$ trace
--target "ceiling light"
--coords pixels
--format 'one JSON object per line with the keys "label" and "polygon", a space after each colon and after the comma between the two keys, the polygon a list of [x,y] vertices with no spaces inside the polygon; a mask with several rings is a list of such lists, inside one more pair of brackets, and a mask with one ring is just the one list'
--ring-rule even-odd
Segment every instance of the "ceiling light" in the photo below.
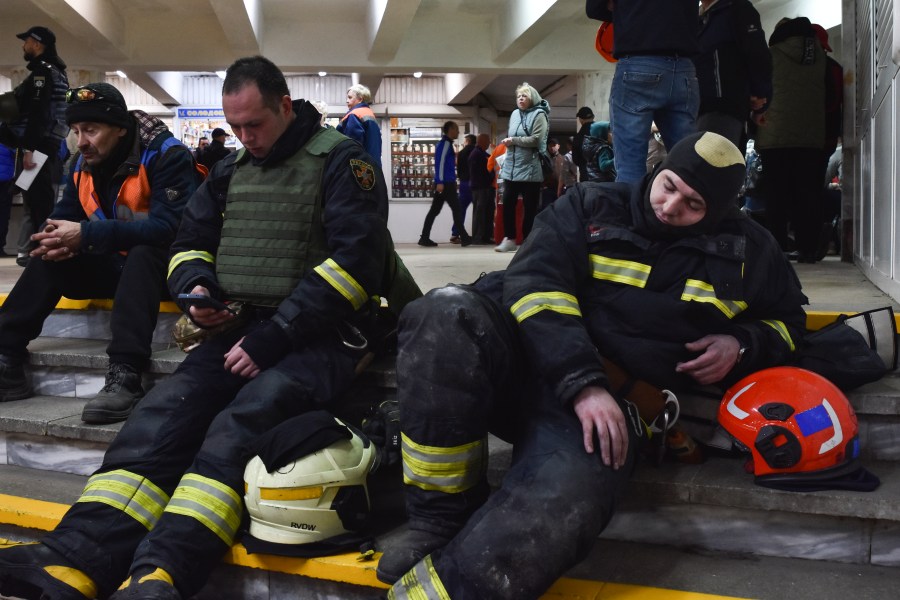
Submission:
{"label": "ceiling light", "polygon": [[319,71],[318,74],[321,77],[323,77],[327,75],[327,72],[323,71]]}
{"label": "ceiling light", "polygon": [[121,70],[117,70],[116,73],[117,76],[124,79],[127,79],[127,77],[126,73]]}
{"label": "ceiling light", "polygon": [[224,80],[226,75],[226,72],[223,70],[218,70],[220,71],[216,71],[215,73],[219,78]]}
{"label": "ceiling light", "polygon": [[422,76],[422,72],[414,72],[413,75],[414,78],[421,78]]}

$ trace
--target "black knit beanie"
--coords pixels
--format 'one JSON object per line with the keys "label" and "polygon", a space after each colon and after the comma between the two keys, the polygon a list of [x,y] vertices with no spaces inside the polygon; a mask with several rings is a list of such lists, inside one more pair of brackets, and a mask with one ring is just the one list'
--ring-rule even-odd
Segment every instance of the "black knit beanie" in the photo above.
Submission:
{"label": "black knit beanie", "polygon": [[[124,98],[117,88],[107,83],[98,82],[88,84],[78,89],[87,89],[95,92],[96,98],[89,100],[79,100],[75,98],[67,104],[66,113],[66,120],[69,125],[79,122],[90,122],[105,123],[124,128],[131,129],[135,123],[134,118],[128,110]],[[74,94],[77,90],[69,90]]]}
{"label": "black knit beanie", "polygon": [[[687,136],[678,142],[655,171],[644,192],[644,207],[648,223],[654,230],[676,237],[706,234],[715,231],[721,221],[729,216],[738,216],[737,197],[745,177],[745,164],[743,156],[736,146],[726,138],[713,132],[698,132]],[[653,180],[664,170],[671,170],[706,201],[706,213],[700,221],[692,225],[676,227],[662,223],[654,215],[649,199]]]}

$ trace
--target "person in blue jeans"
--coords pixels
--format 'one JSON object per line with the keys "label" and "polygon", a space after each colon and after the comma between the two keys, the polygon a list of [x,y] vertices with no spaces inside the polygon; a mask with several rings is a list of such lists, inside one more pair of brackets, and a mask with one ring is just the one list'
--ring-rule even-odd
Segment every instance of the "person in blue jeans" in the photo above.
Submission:
{"label": "person in blue jeans", "polygon": [[668,150],[686,136],[696,131],[696,122],[699,106],[699,87],[691,57],[697,52],[698,6],[696,0],[637,0],[615,3],[604,0],[586,0],[586,13],[589,18],[612,22],[614,26],[614,55],[618,60],[610,92],[609,107],[617,176],[616,182],[637,182],[646,175],[646,159],[651,123],[655,121]]}

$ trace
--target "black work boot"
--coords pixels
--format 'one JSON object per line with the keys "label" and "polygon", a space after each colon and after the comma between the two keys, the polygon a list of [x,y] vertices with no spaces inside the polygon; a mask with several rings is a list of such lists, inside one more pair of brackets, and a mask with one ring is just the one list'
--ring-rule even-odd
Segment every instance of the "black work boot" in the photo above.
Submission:
{"label": "black work boot", "polygon": [[181,595],[174,586],[171,576],[163,568],[148,566],[150,567],[138,567],[108,600],[181,600]]}
{"label": "black work boot", "polygon": [[450,538],[436,533],[415,529],[409,529],[394,543],[386,550],[380,559],[376,569],[376,575],[379,580],[388,584],[393,584],[425,557],[435,550],[442,548],[449,543]]}
{"label": "black work boot", "polygon": [[97,594],[97,587],[93,580],[82,571],[75,568],[61,555],[41,543],[14,544],[0,544],[0,595],[35,600],[93,600]]}
{"label": "black work boot", "polygon": [[22,363],[4,355],[0,355],[0,402],[19,400],[25,399],[30,397],[34,394]]}
{"label": "black work boot", "polygon": [[106,376],[105,385],[97,395],[86,403],[83,410],[82,419],[85,423],[100,424],[113,423],[127,419],[136,404],[144,395],[144,390],[141,383],[141,373],[131,366],[123,363],[112,363]]}

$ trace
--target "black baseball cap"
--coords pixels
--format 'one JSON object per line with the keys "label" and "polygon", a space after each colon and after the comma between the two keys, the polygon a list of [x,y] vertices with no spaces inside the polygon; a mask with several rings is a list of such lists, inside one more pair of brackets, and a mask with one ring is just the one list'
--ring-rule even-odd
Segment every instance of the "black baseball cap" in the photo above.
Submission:
{"label": "black baseball cap", "polygon": [[16,37],[22,40],[26,40],[28,38],[32,38],[46,46],[55,46],[56,40],[55,34],[48,28],[41,26],[33,26],[25,32],[17,34]]}
{"label": "black baseball cap", "polygon": [[222,136],[226,136],[228,135],[223,128],[215,128],[211,133],[211,138],[215,139],[216,138]]}
{"label": "black baseball cap", "polygon": [[594,114],[591,108],[586,106],[582,106],[576,114],[576,118],[587,119],[594,119]]}

